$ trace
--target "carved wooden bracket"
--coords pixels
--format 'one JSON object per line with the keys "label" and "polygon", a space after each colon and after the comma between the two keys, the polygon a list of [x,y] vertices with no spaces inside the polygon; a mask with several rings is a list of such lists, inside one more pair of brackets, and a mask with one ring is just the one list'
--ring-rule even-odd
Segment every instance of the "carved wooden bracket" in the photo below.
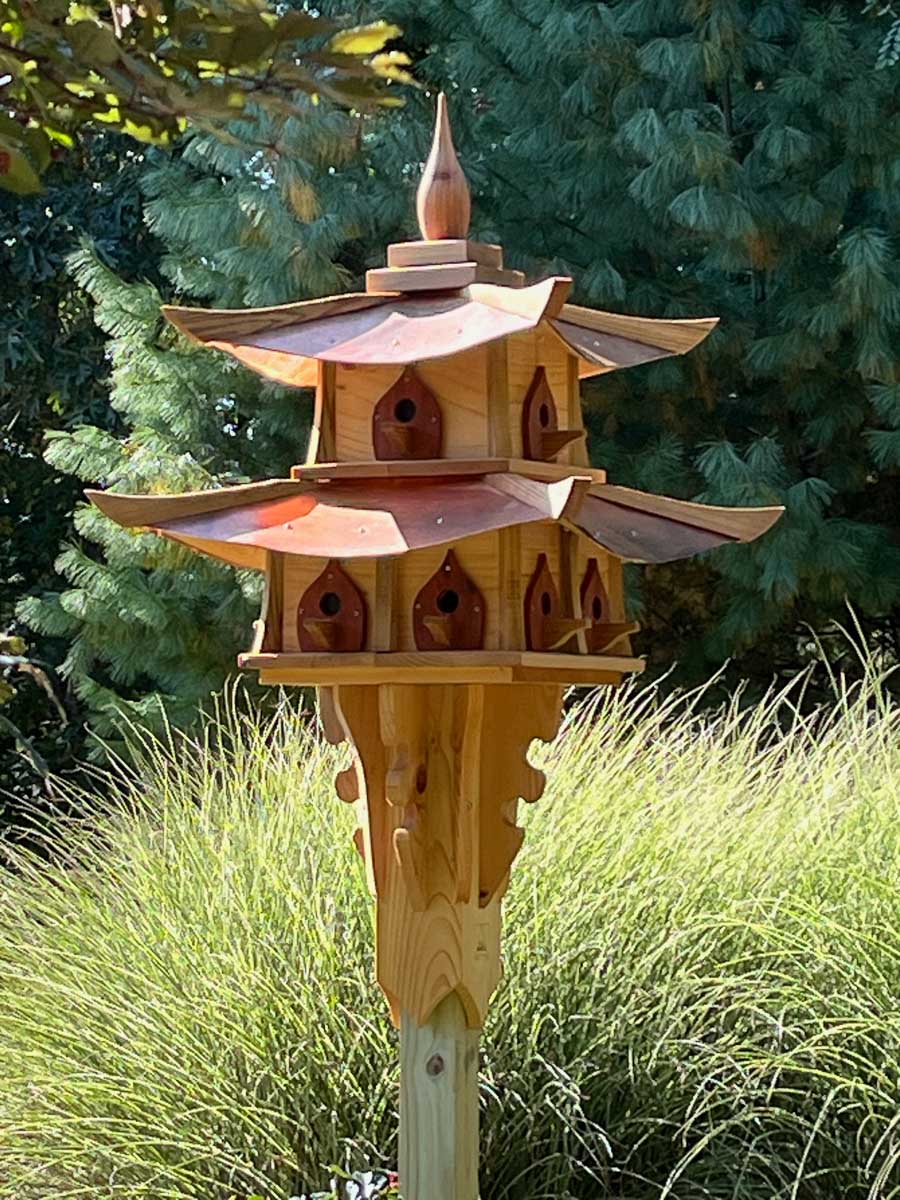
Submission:
{"label": "carved wooden bracket", "polygon": [[367,609],[364,595],[336,560],[330,560],[323,571],[301,596],[297,611],[297,635],[301,650],[307,652],[359,652],[366,646]]}
{"label": "carved wooden bracket", "polygon": [[441,456],[443,432],[441,408],[436,398],[412,368],[407,368],[396,382],[381,398],[375,406],[372,419],[372,436],[375,458],[379,460],[412,459],[435,459]]}
{"label": "carved wooden bracket", "polygon": [[551,388],[547,380],[545,368],[541,366],[536,369],[523,403],[522,422],[523,456],[527,459],[546,461],[552,460],[565,446],[585,436],[581,430],[559,430],[557,409]]}
{"label": "carved wooden bracket", "polygon": [[548,651],[561,649],[574,635],[587,627],[588,623],[585,619],[564,616],[558,588],[550,570],[546,554],[541,553],[538,557],[536,567],[526,590],[524,604],[526,643],[528,650]]}
{"label": "carved wooden bracket", "polygon": [[487,749],[482,758],[479,845],[479,905],[486,906],[505,892],[511,867],[524,839],[524,832],[516,824],[519,798],[531,804],[542,796],[546,781],[544,773],[527,762],[527,753],[532,740],[553,741],[558,731],[562,710],[562,689],[556,686],[526,687],[514,685],[493,685],[487,689],[482,736],[484,748],[497,747],[497,752]]}
{"label": "carved wooden bracket", "polygon": [[378,978],[397,1021],[402,1011],[423,1025],[439,1002],[452,991],[459,995],[470,1027],[481,1026],[499,975],[500,901],[524,834],[516,825],[517,799],[536,800],[543,790],[543,774],[528,764],[526,754],[532,738],[553,739],[561,715],[561,689],[555,685],[383,685],[340,685],[322,692],[323,726],[331,737],[337,721],[354,749],[355,770],[338,775],[339,794],[346,800],[356,799],[360,822],[357,843],[363,845],[369,881],[376,897]]}
{"label": "carved wooden bracket", "polygon": [[475,650],[483,647],[485,619],[485,603],[483,595],[462,568],[454,552],[449,550],[441,565],[416,596],[413,611],[413,625],[416,647],[421,650]]}
{"label": "carved wooden bracket", "polygon": [[622,639],[639,630],[637,623],[613,622],[609,621],[609,600],[603,584],[596,558],[591,558],[588,562],[584,577],[581,584],[580,595],[582,616],[587,623],[585,635],[588,653],[601,654]]}

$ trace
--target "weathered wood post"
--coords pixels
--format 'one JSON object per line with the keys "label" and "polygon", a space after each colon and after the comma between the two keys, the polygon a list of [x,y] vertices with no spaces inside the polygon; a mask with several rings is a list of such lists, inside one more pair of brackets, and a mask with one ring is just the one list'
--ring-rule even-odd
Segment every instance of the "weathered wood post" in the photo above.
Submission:
{"label": "weathered wood post", "polygon": [[588,466],[578,380],[690,350],[710,332],[716,320],[657,320],[593,311],[565,303],[571,280],[557,277],[526,287],[521,273],[504,268],[501,247],[468,240],[470,201],[441,96],[433,146],[417,197],[422,240],[389,246],[387,267],[368,272],[366,292],[249,311],[163,310],[178,329],[284,384],[316,387],[314,426],[306,461],[287,478],[183,495],[136,497],[92,491],[93,502],[122,525],[142,526],[239,567],[265,572],[265,598],[252,649],[239,660],[268,684],[318,686],[325,736],[350,745],[354,763],[337,776],[337,794],[358,809],[357,841],[376,906],[376,972],[401,1032],[400,1175],[404,1200],[477,1200],[479,1033],[500,974],[500,906],[523,835],[517,823],[518,802],[539,799],[545,779],[526,759],[530,743],[557,735],[564,684],[615,685],[643,664],[632,656],[621,581],[623,561],[665,562],[761,535],[781,509],[723,509],[669,499],[607,484],[605,472]]}

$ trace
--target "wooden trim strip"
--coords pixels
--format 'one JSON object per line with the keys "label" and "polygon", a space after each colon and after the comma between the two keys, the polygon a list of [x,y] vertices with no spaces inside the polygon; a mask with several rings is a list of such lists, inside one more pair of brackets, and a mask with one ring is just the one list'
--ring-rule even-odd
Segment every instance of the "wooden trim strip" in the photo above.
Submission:
{"label": "wooden trim strip", "polygon": [[692,349],[709,335],[719,322],[718,316],[693,319],[655,319],[590,309],[575,305],[563,304],[558,314],[559,320],[583,328],[609,334],[676,354],[683,354]]}
{"label": "wooden trim strip", "polygon": [[572,477],[590,480],[592,484],[606,483],[606,471],[588,466],[548,463],[518,458],[491,457],[474,459],[388,460],[366,462],[327,462],[294,466],[291,470],[291,479],[322,483],[332,480],[360,478],[448,477],[510,473],[525,478],[551,482]]}
{"label": "wooden trim strip", "polygon": [[111,519],[126,527],[147,527],[171,520],[302,494],[307,488],[303,481],[276,479],[258,482],[177,494],[136,495],[92,489],[85,489],[85,497]]}

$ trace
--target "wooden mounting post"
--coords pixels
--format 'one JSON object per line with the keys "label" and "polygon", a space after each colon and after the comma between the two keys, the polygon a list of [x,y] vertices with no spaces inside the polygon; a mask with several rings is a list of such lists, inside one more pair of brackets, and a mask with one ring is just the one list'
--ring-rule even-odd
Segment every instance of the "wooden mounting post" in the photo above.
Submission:
{"label": "wooden mounting post", "polygon": [[357,805],[360,827],[356,840],[365,857],[369,884],[376,898],[376,970],[401,1034],[400,1184],[403,1200],[478,1200],[478,1041],[491,995],[500,978],[500,903],[524,835],[516,823],[518,800],[537,801],[544,787],[544,775],[526,761],[532,739],[553,740],[560,722],[562,694],[559,685],[340,685],[320,692],[323,726],[330,740],[350,740],[355,765],[338,777],[338,795]]}
{"label": "wooden mounting post", "polygon": [[401,1018],[401,1081],[399,1169],[401,1194],[405,1200],[478,1200],[479,1117],[478,1062],[480,1031],[468,1028],[465,1011],[457,995],[453,992],[438,1005],[428,1022],[421,1026],[405,1012]]}

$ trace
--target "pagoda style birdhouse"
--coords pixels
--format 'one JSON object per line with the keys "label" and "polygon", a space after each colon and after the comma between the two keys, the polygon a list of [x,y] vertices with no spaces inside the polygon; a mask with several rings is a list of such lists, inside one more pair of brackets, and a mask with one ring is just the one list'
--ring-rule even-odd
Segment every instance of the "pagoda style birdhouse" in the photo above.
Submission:
{"label": "pagoda style birdhouse", "polygon": [[252,647],[239,661],[268,684],[318,686],[326,736],[352,746],[353,765],[337,776],[338,795],[358,806],[360,847],[377,906],[376,971],[402,1032],[401,1187],[406,1200],[473,1200],[477,1193],[477,1100],[474,1045],[500,974],[500,904],[523,834],[517,823],[518,802],[538,800],[545,780],[526,760],[531,741],[555,737],[568,684],[616,685],[643,665],[632,653],[623,593],[623,562],[668,562],[763,534],[782,510],[717,508],[652,495],[617,485],[588,463],[578,381],[689,351],[710,333],[716,319],[658,320],[594,311],[567,303],[571,280],[553,277],[526,287],[520,273],[504,268],[501,247],[468,241],[469,192],[453,148],[442,96],[435,138],[417,198],[422,240],[389,246],[387,266],[369,272],[366,292],[256,310],[204,311],[169,306],[164,315],[188,337],[228,353],[267,379],[316,389],[314,425],[306,460],[285,478],[183,495],[138,497],[91,492],[92,500],[118,523],[143,527],[236,566],[265,573],[265,599]]}

